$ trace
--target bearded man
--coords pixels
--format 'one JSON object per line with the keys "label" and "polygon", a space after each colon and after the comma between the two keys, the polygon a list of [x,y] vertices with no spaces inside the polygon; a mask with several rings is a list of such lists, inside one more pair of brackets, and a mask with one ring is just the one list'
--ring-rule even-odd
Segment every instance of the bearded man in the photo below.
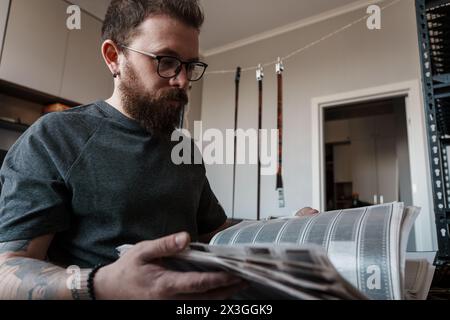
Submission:
{"label": "bearded man", "polygon": [[[14,299],[211,299],[228,298],[243,287],[241,280],[223,272],[176,272],[166,269],[160,260],[185,249],[190,241],[208,241],[212,235],[228,226],[227,217],[209,185],[203,165],[175,165],[171,160],[171,151],[176,144],[169,139],[179,123],[182,109],[188,102],[187,93],[189,82],[200,80],[208,66],[199,60],[199,33],[204,17],[197,0],[113,0],[108,10],[102,32],[103,41],[101,52],[114,80],[115,89],[111,99],[96,102],[60,113],[49,114],[38,121],[22,136],[9,152],[0,173],[2,187],[0,199],[0,297]],[[79,266],[80,286],[67,287],[67,266]],[[115,248],[126,243],[137,244],[118,260]]]}

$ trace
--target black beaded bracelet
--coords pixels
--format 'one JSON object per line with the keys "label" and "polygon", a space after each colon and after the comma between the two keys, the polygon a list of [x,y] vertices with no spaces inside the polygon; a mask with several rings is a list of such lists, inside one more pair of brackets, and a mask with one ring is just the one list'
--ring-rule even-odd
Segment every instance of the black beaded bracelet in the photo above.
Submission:
{"label": "black beaded bracelet", "polygon": [[91,300],[96,300],[95,292],[94,287],[94,279],[95,275],[99,269],[105,266],[104,264],[98,264],[93,268],[89,274],[87,281],[87,285],[89,296]]}

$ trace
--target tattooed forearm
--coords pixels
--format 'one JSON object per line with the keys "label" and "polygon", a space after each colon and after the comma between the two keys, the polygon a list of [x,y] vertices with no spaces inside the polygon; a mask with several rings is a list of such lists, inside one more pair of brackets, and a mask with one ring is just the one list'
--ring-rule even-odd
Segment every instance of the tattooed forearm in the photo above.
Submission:
{"label": "tattooed forearm", "polygon": [[31,241],[32,240],[17,240],[19,241],[15,241],[0,243],[0,254],[3,254],[8,252],[12,252],[27,251],[29,245]]}
{"label": "tattooed forearm", "polygon": [[7,299],[21,300],[30,299],[85,299],[89,298],[87,291],[87,279],[90,269],[81,269],[77,267],[75,273],[45,261],[48,248],[54,235],[46,235],[30,240],[24,240],[0,243],[0,300]]}
{"label": "tattooed forearm", "polygon": [[25,300],[44,299],[48,300],[55,299],[72,299],[71,291],[66,287],[67,275],[64,269],[48,263],[34,259],[22,258],[11,258],[0,264],[0,299],[12,299]]}

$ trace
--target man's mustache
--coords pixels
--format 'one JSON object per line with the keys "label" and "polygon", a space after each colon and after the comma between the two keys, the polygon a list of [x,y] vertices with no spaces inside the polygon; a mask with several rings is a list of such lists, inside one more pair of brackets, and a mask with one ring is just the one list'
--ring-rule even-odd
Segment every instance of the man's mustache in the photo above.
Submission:
{"label": "man's mustache", "polygon": [[189,99],[187,94],[184,90],[180,89],[168,89],[170,90],[163,91],[160,96],[161,100],[166,101],[176,101],[180,103],[181,104],[185,105],[187,104]]}

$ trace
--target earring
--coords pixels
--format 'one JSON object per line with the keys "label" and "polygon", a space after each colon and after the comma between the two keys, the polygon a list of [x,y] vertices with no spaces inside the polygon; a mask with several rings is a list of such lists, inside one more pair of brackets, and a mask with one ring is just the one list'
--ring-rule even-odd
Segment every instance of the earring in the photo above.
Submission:
{"label": "earring", "polygon": [[120,72],[115,72],[114,74],[113,72],[113,77],[116,78],[120,75]]}

